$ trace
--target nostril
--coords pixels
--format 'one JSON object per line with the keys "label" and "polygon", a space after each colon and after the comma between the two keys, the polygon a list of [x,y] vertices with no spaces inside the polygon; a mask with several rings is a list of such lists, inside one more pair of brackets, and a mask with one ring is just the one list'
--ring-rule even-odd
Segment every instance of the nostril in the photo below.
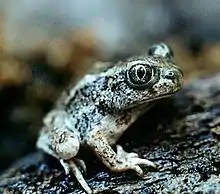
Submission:
{"label": "nostril", "polygon": [[170,71],[166,73],[165,76],[166,79],[174,79],[175,75],[175,73],[171,71]]}

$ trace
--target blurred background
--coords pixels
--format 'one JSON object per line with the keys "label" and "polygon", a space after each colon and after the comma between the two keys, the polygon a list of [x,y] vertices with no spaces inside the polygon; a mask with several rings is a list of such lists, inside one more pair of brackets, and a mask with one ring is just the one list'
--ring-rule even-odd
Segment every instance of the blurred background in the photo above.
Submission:
{"label": "blurred background", "polygon": [[216,0],[185,1],[157,0],[153,1],[145,0],[129,0],[125,1],[111,0],[95,0],[91,1],[85,0],[68,0],[64,1],[42,0],[0,0],[0,172],[13,162],[30,151],[34,151],[37,136],[42,123],[41,121],[46,112],[50,109],[62,90],[70,83],[84,75],[95,61],[116,61],[132,55],[146,53],[150,44],[164,41],[173,48],[176,62],[184,72],[186,85],[190,80],[203,76],[209,76],[220,70],[220,3]]}

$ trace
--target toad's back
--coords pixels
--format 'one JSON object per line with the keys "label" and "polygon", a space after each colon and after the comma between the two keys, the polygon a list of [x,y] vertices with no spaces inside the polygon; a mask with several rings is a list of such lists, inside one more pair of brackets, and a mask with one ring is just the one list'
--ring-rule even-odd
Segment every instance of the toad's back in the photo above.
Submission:
{"label": "toad's back", "polygon": [[182,75],[178,68],[170,61],[166,58],[158,57],[145,56],[141,57],[134,57],[124,62],[120,62],[116,65],[106,69],[100,73],[86,76],[75,86],[66,91],[61,101],[62,107],[66,112],[69,117],[70,129],[79,133],[80,140],[84,141],[88,133],[95,128],[99,128],[105,130],[106,136],[113,136],[116,138],[113,142],[117,141],[118,138],[124,131],[140,114],[149,109],[149,104],[156,100],[165,96],[168,96],[179,90],[182,84]]}

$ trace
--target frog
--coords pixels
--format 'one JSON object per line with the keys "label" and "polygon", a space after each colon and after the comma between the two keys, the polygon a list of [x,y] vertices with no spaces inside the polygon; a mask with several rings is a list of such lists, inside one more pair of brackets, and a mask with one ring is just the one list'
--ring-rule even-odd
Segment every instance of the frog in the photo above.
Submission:
{"label": "frog", "polygon": [[83,176],[83,172],[86,172],[86,165],[83,159],[78,157],[79,150],[83,147],[89,147],[101,161],[110,171],[118,173],[133,170],[138,176],[143,177],[144,173],[141,165],[157,168],[155,163],[145,158],[141,158],[138,154],[133,152],[129,153],[124,150],[117,142],[126,130],[142,115],[154,106],[158,100],[172,96],[182,88],[183,82],[183,74],[179,67],[174,63],[172,50],[166,43],[159,43],[150,46],[146,54],[137,56],[129,57],[116,63],[106,62],[98,62],[99,70],[93,73],[87,74],[75,84],[62,93],[61,97],[56,102],[52,110],[47,113],[43,120],[43,124],[36,144],[37,148],[58,159],[64,170],[65,174],[73,174],[86,193],[91,194],[93,191],[86,182]]}

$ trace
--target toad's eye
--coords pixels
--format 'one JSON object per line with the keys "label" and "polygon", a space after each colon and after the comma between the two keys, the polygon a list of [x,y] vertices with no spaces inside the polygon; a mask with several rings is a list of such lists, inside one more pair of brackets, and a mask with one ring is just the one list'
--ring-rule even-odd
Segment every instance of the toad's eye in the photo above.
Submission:
{"label": "toad's eye", "polygon": [[140,64],[138,64],[133,66],[128,70],[127,75],[128,83],[132,86],[138,89],[142,89],[143,87],[147,85],[147,83],[151,80],[152,76],[152,69],[148,66]]}

